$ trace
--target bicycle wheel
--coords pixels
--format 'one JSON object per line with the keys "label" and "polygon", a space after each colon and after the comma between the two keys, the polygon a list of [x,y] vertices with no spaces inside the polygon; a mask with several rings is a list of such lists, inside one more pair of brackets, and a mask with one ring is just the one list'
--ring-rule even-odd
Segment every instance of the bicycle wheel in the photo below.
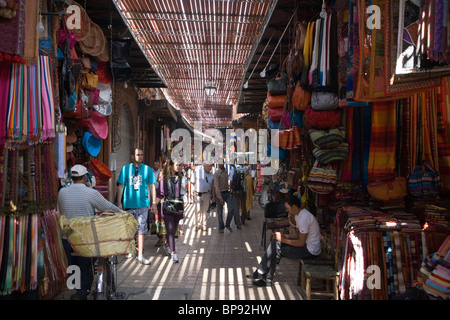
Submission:
{"label": "bicycle wheel", "polygon": [[110,295],[109,291],[110,275],[111,274],[108,259],[102,257],[97,259],[96,271],[95,278],[94,299],[97,300],[108,300]]}

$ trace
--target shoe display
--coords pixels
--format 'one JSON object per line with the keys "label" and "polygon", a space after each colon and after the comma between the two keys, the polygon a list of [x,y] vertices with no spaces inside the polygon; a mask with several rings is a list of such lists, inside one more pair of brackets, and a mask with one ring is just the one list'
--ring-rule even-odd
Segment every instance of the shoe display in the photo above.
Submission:
{"label": "shoe display", "polygon": [[150,261],[142,256],[138,256],[137,258],[136,256],[136,260],[140,263],[146,265],[150,265]]}

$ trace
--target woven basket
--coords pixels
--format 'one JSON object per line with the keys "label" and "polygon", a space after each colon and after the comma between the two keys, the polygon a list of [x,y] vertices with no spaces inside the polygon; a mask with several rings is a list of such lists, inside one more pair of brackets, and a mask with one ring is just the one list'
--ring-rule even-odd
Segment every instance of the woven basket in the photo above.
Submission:
{"label": "woven basket", "polygon": [[134,238],[137,227],[137,222],[133,215],[128,213],[124,214],[114,213],[109,213],[104,215],[99,215],[92,217],[81,217],[70,219],[70,220],[61,215],[61,224],[69,242],[77,255],[85,257],[101,257],[124,254],[133,253],[135,246],[135,242]]}

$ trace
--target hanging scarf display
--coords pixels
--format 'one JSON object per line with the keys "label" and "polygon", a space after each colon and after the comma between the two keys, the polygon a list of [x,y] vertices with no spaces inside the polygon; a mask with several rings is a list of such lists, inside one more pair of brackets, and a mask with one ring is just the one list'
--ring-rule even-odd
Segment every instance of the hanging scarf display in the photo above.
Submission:
{"label": "hanging scarf display", "polygon": [[58,181],[56,169],[56,159],[53,144],[37,144],[23,150],[12,149],[14,150],[3,149],[0,159],[4,169],[0,177],[0,204],[0,213],[20,215],[24,215],[54,208],[58,194]]}
{"label": "hanging scarf display", "polygon": [[[9,146],[14,146],[21,143],[28,142],[43,141],[55,138],[55,113],[54,90],[50,57],[46,56],[40,56],[38,63],[28,66],[13,64],[9,66],[10,69],[9,78],[3,64],[0,74],[0,85],[4,86],[8,93],[6,103],[6,111],[2,110],[1,113],[6,112],[6,127],[1,136],[0,142],[6,139]],[[0,99],[5,102],[5,95],[1,95]]]}
{"label": "hanging scarf display", "polygon": [[55,209],[38,214],[23,216],[12,216],[0,215],[0,295],[8,295],[16,291],[23,292],[36,289],[38,285],[47,284],[41,287],[41,294],[42,298],[50,297],[58,292],[65,285],[66,271],[68,265],[61,239],[61,233],[58,220],[60,215]]}

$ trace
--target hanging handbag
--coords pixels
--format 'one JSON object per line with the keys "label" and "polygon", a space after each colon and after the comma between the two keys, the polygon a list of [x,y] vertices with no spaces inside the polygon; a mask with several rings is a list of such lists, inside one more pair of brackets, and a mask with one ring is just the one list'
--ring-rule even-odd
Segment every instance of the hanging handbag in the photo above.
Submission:
{"label": "hanging handbag", "polygon": [[268,92],[272,95],[274,96],[279,95],[286,95],[287,91],[288,83],[288,76],[286,72],[280,71],[276,76],[272,77],[267,80],[267,84]]}
{"label": "hanging handbag", "polygon": [[311,140],[316,147],[323,149],[330,149],[334,148],[338,146],[345,141],[345,128],[333,128],[328,130],[324,130],[310,129],[309,133]]}
{"label": "hanging handbag", "polygon": [[314,110],[311,106],[307,106],[305,110],[305,114],[307,122],[314,128],[323,129],[331,128],[335,127],[339,127],[341,122],[341,110],[339,109],[327,111],[320,111]]}
{"label": "hanging handbag", "polygon": [[311,100],[311,93],[308,89],[303,89],[300,85],[300,81],[298,81],[294,90],[292,97],[292,103],[293,105],[297,110],[304,111],[309,104],[310,106]]}
{"label": "hanging handbag", "polygon": [[325,149],[317,148],[317,147],[313,149],[313,154],[320,163],[324,164],[328,164],[335,161],[342,161],[348,158],[348,143],[341,143],[340,145],[332,149]]}
{"label": "hanging handbag", "polygon": [[422,165],[416,165],[413,169],[408,179],[408,193],[414,197],[420,198],[433,197],[438,196],[440,189],[441,185],[440,178],[440,174],[433,168],[429,162],[423,160]]}
{"label": "hanging handbag", "polygon": [[277,122],[281,120],[283,113],[283,108],[269,108],[268,113],[269,117],[273,122]]}
{"label": "hanging handbag", "polygon": [[271,95],[270,92],[267,92],[267,96],[268,106],[269,109],[279,108],[283,108],[286,102],[286,98],[287,98],[286,94],[282,95]]}
{"label": "hanging handbag", "polygon": [[322,165],[318,160],[315,160],[314,164],[308,176],[307,181],[307,185],[310,190],[316,193],[322,194],[326,194],[331,193],[334,189],[337,183],[337,173],[331,164],[326,165]]}
{"label": "hanging handbag", "polygon": [[316,91],[312,93],[311,98],[311,107],[315,110],[333,110],[337,109],[339,105],[339,101],[338,97],[335,93],[326,91]]}
{"label": "hanging handbag", "polygon": [[82,88],[90,90],[96,90],[97,88],[98,81],[98,77],[97,75],[90,72],[83,75],[81,84]]}

